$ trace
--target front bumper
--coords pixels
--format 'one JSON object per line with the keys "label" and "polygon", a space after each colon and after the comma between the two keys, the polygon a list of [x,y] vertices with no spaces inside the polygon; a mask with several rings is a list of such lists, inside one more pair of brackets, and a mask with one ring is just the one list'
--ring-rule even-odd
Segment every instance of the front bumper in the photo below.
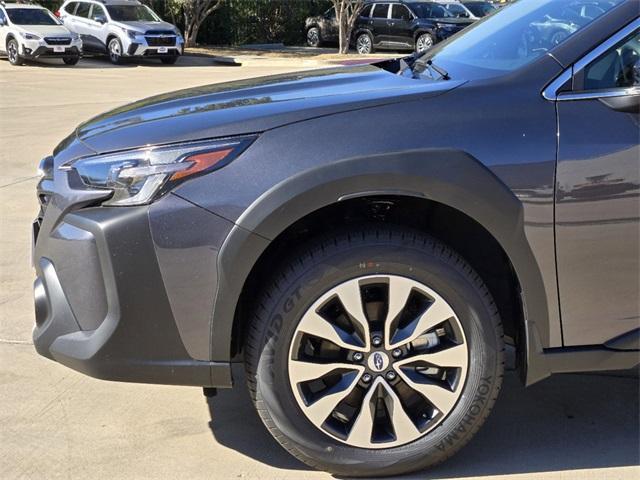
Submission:
{"label": "front bumper", "polygon": [[173,37],[167,40],[162,39],[156,36],[137,35],[134,39],[128,38],[123,46],[127,56],[158,57],[164,57],[179,56],[184,53],[184,40],[180,37]]}
{"label": "front bumper", "polygon": [[78,39],[78,40],[72,42],[68,45],[49,45],[43,40],[24,40],[21,47],[21,56],[30,59],[45,58],[49,57],[53,58],[78,57],[82,55],[82,41]]}
{"label": "front bumper", "polygon": [[34,285],[36,320],[33,335],[35,349],[42,355],[90,376],[108,380],[164,384],[230,387],[232,382],[229,362],[214,362],[209,360],[212,303],[216,287],[216,243],[224,241],[233,224],[173,195],[169,195],[150,206],[116,208],[95,206],[65,205],[60,193],[43,191],[58,189],[51,180],[40,182],[40,198],[47,202],[43,217],[34,222],[34,264],[37,276]]}

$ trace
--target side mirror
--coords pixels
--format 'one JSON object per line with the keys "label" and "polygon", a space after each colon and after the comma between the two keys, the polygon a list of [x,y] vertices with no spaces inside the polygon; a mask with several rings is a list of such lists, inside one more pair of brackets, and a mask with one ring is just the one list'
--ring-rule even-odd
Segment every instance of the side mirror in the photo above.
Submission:
{"label": "side mirror", "polygon": [[99,14],[94,17],[94,19],[95,21],[101,24],[103,24],[107,23],[107,20],[105,15]]}
{"label": "side mirror", "polygon": [[3,18],[1,19],[0,20],[0,26],[6,26],[7,24],[7,19]]}

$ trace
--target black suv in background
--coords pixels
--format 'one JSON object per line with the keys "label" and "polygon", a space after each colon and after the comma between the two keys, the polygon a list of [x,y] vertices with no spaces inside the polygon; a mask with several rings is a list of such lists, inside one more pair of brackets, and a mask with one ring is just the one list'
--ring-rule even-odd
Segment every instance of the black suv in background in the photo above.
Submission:
{"label": "black suv in background", "polygon": [[307,44],[312,47],[319,47],[326,43],[338,42],[338,25],[336,19],[336,13],[334,8],[329,8],[324,14],[307,18],[305,25]]}
{"label": "black suv in background", "polygon": [[353,37],[356,49],[361,54],[372,53],[376,48],[381,49],[402,50],[411,49],[417,52],[423,52],[429,49],[438,42],[449,37],[474,22],[474,19],[456,17],[447,10],[444,5],[434,2],[400,1],[373,2],[365,6],[356,24]]}

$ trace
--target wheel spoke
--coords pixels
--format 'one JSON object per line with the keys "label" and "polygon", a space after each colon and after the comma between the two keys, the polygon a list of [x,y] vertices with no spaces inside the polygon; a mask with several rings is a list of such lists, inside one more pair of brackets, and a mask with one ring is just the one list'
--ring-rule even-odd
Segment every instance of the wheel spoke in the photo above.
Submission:
{"label": "wheel spoke", "polygon": [[450,390],[445,387],[435,383],[423,383],[417,382],[409,378],[404,372],[400,371],[400,374],[405,382],[424,397],[435,407],[444,414],[447,414],[454,406],[459,396],[458,392]]}
{"label": "wheel spoke", "polygon": [[318,379],[336,370],[348,370],[357,371],[361,374],[364,370],[364,366],[356,365],[345,363],[320,363],[308,362],[297,360],[291,360],[289,366],[289,373],[291,381],[296,384],[312,380]]}
{"label": "wheel spoke", "polygon": [[436,298],[434,302],[428,308],[423,314],[403,328],[396,331],[390,345],[393,349],[413,341],[430,329],[447,320],[455,316],[455,314],[449,305],[445,301],[440,298]]}
{"label": "wheel spoke", "polygon": [[394,277],[389,277],[388,290],[388,311],[385,323],[385,345],[387,349],[391,348],[390,341],[394,332],[391,332],[391,327],[393,322],[403,310],[407,303],[408,299],[413,287],[414,283],[406,278],[393,276]]}
{"label": "wheel spoke", "polygon": [[383,384],[387,394],[385,398],[385,403],[390,416],[396,438],[396,441],[407,442],[411,440],[421,433],[418,429],[415,424],[407,414],[402,405],[400,399],[393,389],[385,382]]}
{"label": "wheel spoke", "polygon": [[352,375],[346,374],[337,386],[331,388],[330,391],[307,407],[305,412],[309,419],[317,425],[322,425],[339,403],[351,393],[357,383],[360,374]]}
{"label": "wheel spoke", "polygon": [[364,312],[360,288],[359,282],[356,280],[344,283],[333,290],[337,295],[349,316],[356,322],[361,330],[365,344],[365,348],[369,348],[370,337],[368,321]]}
{"label": "wheel spoke", "polygon": [[342,348],[350,349],[365,352],[367,348],[355,344],[350,341],[352,336],[343,330],[330,323],[314,311],[310,309],[303,317],[299,325],[299,331],[327,340]]}
{"label": "wheel spoke", "polygon": [[374,422],[373,421],[374,409],[372,403],[372,398],[381,383],[383,383],[382,379],[378,378],[371,386],[362,401],[361,409],[356,419],[355,420],[347,438],[348,442],[357,444],[366,445],[371,443]]}
{"label": "wheel spoke", "polygon": [[459,344],[433,353],[424,353],[417,355],[411,356],[402,360],[397,361],[394,366],[398,368],[408,364],[422,361],[438,367],[452,367],[461,368],[466,370],[468,363],[468,355],[466,346],[463,344]]}

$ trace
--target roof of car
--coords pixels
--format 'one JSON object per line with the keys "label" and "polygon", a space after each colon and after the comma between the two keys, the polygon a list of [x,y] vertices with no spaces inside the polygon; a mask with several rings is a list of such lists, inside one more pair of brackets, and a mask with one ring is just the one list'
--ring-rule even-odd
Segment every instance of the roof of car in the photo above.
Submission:
{"label": "roof of car", "polygon": [[65,3],[77,2],[86,1],[108,5],[139,5],[142,3],[137,0],[67,0]]}
{"label": "roof of car", "polygon": [[24,3],[8,3],[0,2],[0,5],[7,9],[20,8],[42,9],[44,9],[45,8],[40,5]]}

